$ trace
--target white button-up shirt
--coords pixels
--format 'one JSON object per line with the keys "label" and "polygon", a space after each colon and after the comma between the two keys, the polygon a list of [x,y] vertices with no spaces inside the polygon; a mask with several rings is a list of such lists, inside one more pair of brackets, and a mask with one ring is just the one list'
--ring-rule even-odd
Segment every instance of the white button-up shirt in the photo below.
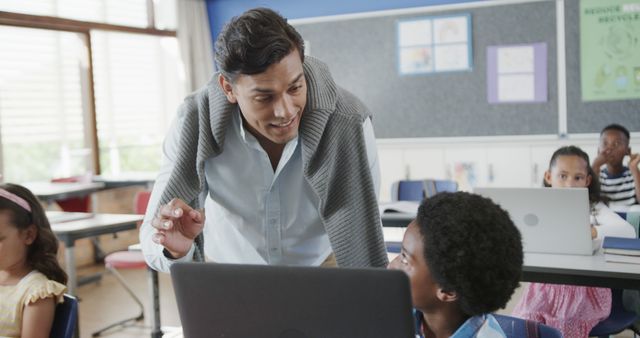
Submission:
{"label": "white button-up shirt", "polygon": [[[224,263],[295,265],[319,265],[333,252],[318,211],[318,198],[303,176],[301,144],[305,140],[295,137],[286,144],[277,167],[274,172],[268,156],[255,137],[244,129],[239,110],[226,131],[224,150],[221,154],[205,161],[205,173],[209,190],[209,194],[205,202],[204,252],[208,260]],[[188,261],[192,259],[194,246],[183,259],[171,260],[162,255],[163,247],[152,242],[151,238],[156,231],[150,224],[170,175],[175,161],[182,121],[177,118],[165,140],[163,163],[152,194],[141,230],[140,239],[147,261],[154,269],[167,272],[172,263],[178,261]],[[380,178],[374,132],[371,120],[366,118],[363,127],[369,165],[375,189],[378,195]]]}

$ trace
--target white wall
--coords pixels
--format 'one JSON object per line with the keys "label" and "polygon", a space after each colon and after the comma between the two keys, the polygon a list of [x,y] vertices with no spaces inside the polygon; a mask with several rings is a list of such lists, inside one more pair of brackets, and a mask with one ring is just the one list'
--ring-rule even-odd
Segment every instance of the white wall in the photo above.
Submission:
{"label": "white wall", "polygon": [[[393,182],[402,179],[455,179],[459,183],[461,190],[469,191],[478,186],[515,187],[534,187],[541,186],[543,173],[547,168],[552,153],[561,146],[570,145],[578,146],[588,153],[592,160],[596,154],[599,138],[599,134],[581,134],[562,139],[556,136],[473,137],[465,138],[382,139],[377,142],[381,173],[381,182],[380,201],[390,201],[390,189]],[[631,140],[632,151],[640,151],[640,133],[632,133]],[[469,175],[460,175],[466,173],[459,168],[465,163],[475,175],[469,180]]]}

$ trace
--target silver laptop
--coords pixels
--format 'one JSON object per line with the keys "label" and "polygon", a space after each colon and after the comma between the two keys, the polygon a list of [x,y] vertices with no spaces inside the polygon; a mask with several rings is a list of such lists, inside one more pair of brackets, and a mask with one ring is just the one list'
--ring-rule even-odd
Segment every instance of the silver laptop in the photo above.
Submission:
{"label": "silver laptop", "polygon": [[523,243],[523,250],[527,252],[565,254],[591,255],[598,249],[599,244],[591,239],[588,192],[587,188],[475,188],[474,193],[490,198],[508,212],[512,220],[521,232]]}
{"label": "silver laptop", "polygon": [[171,266],[171,274],[185,338],[216,337],[271,337],[275,338],[332,337],[369,338],[414,337],[414,329],[409,282],[404,272],[381,269],[360,269],[269,266],[198,263],[178,263]]}

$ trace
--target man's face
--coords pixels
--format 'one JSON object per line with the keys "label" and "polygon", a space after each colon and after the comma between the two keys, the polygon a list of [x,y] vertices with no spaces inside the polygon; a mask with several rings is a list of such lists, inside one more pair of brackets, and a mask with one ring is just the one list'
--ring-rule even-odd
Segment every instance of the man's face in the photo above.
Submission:
{"label": "man's face", "polygon": [[271,65],[262,73],[251,75],[240,74],[233,84],[220,75],[219,81],[230,103],[238,103],[244,119],[244,125],[260,142],[268,141],[274,144],[283,145],[297,136],[300,120],[307,101],[307,87],[299,52],[295,49],[279,62]]}
{"label": "man's face", "polygon": [[599,153],[604,156],[606,160],[606,164],[616,166],[621,164],[625,156],[629,155],[630,151],[627,138],[623,133],[617,130],[606,130],[600,137]]}

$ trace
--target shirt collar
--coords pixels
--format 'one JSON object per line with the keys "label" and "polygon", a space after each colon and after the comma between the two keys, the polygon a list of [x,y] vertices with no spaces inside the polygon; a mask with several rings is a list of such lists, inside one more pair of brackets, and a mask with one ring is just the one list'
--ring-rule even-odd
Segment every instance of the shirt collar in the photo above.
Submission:
{"label": "shirt collar", "polygon": [[490,314],[486,314],[484,315],[479,315],[471,317],[461,326],[456,331],[450,338],[467,338],[471,337],[480,338],[502,338],[506,336],[494,316]]}

